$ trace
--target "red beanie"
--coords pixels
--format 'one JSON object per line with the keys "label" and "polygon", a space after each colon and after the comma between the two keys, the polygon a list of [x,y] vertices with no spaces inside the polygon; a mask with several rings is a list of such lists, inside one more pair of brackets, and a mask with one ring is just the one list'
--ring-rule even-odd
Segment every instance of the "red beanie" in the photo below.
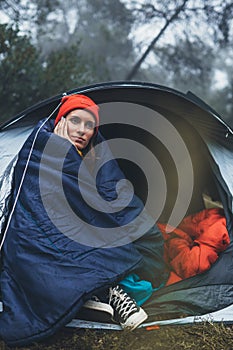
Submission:
{"label": "red beanie", "polygon": [[91,112],[93,115],[96,121],[96,128],[98,128],[99,124],[99,116],[98,112],[99,108],[90,98],[84,95],[78,94],[74,94],[76,95],[65,96],[62,98],[61,103],[62,103],[60,107],[59,111],[55,120],[55,127],[57,124],[63,116],[65,117],[68,113],[75,109],[85,109]]}

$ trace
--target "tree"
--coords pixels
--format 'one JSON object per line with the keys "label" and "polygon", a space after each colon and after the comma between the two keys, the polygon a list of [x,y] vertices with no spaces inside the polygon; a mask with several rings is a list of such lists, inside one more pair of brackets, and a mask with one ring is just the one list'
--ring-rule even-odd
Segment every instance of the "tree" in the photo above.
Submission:
{"label": "tree", "polygon": [[[132,41],[129,36],[133,22],[133,18],[131,13],[121,1],[101,0],[88,0],[87,2],[88,6],[83,14],[85,19],[82,33],[81,34],[83,39],[82,42],[81,47],[84,54],[89,60],[93,62],[96,68],[96,72],[100,81],[107,80],[118,80],[123,79],[131,64],[134,59],[134,51]],[[84,39],[88,36],[88,40]]]}
{"label": "tree", "polygon": [[[191,42],[193,36],[197,36],[203,41],[207,40],[214,45],[218,44],[220,47],[228,45],[231,31],[231,27],[233,23],[233,3],[229,0],[224,1],[218,0],[214,1],[208,0],[201,0],[197,1],[191,0],[170,0],[163,2],[148,0],[143,2],[133,1],[130,7],[138,19],[138,23],[152,22],[157,31],[157,33],[151,41],[143,53],[130,70],[126,78],[130,80],[135,77],[140,67],[147,57],[150,52],[155,48],[155,44],[158,44],[159,39],[167,37],[168,41],[173,41],[174,38],[182,38],[183,35],[190,37]],[[203,30],[199,30],[202,26]]]}
{"label": "tree", "polygon": [[[133,20],[132,14],[120,0],[78,0],[69,0],[65,1],[59,0],[54,1],[50,0],[27,0],[23,1],[17,0],[12,0],[10,4],[17,3],[18,8],[17,15],[11,17],[20,24],[20,28],[25,31],[26,28],[30,28],[30,34],[33,39],[33,43],[38,46],[45,61],[50,53],[62,48],[66,49],[72,46],[78,46],[79,50],[77,54],[77,59],[81,57],[88,61],[88,65],[95,68],[95,76],[98,81],[117,79],[123,79],[127,71],[129,66],[134,59],[134,54],[132,41],[129,37]],[[31,14],[26,17],[26,13]],[[10,9],[12,13],[12,5]]]}
{"label": "tree", "polygon": [[209,102],[212,106],[216,106],[216,109],[233,128],[233,68],[232,64],[233,58],[232,42],[230,45],[219,52],[220,51],[216,52],[215,59],[215,74],[218,76],[218,80],[214,77],[210,94],[209,98]]}
{"label": "tree", "polygon": [[0,25],[0,103],[1,120],[12,117],[13,114],[25,108],[36,100],[39,95],[38,82],[38,78],[40,75],[40,65],[38,59],[38,53],[35,47],[30,42],[28,37],[19,35],[19,30],[5,25]]}
{"label": "tree", "polygon": [[192,90],[200,96],[207,97],[212,82],[213,70],[213,63],[215,60],[215,55],[212,48],[198,38],[193,37],[191,42],[189,38],[181,39],[174,45],[168,44],[156,50],[156,54],[158,59],[158,63],[167,73],[167,81],[168,85],[176,86],[176,88],[182,91],[188,91],[192,85]]}
{"label": "tree", "polygon": [[[232,34],[233,4],[231,0],[167,0],[162,2],[157,0],[115,0],[66,0],[18,0],[4,1],[0,0],[0,7],[12,20],[13,28],[18,31],[17,37],[27,37],[29,44],[36,50],[35,67],[33,58],[28,66],[27,61],[16,69],[16,73],[23,69],[28,72],[33,67],[27,79],[34,87],[33,98],[38,100],[73,88],[82,85],[111,80],[122,80],[126,77],[130,79],[144,80],[161,84],[183,91],[191,90],[218,111],[225,111],[224,115],[228,117],[233,109],[232,93],[230,68],[232,64],[233,57],[231,57],[229,67],[222,65],[221,69],[225,70],[228,77],[224,92],[220,91],[214,83],[215,74],[219,64],[215,57],[222,57],[220,52],[226,52],[232,42]],[[11,86],[12,95],[22,94],[22,102],[28,90],[19,83]],[[141,37],[141,42],[131,29],[144,27],[148,28]],[[8,63],[13,59],[13,55],[9,53],[10,59]],[[16,68],[18,63],[15,58],[14,64]],[[27,106],[33,101],[28,99]],[[15,73],[12,68],[9,72]],[[12,82],[17,78],[13,77]]]}
{"label": "tree", "polygon": [[63,46],[60,50],[56,50],[50,53],[44,62],[42,63],[43,69],[41,80],[41,85],[40,89],[41,93],[41,97],[44,99],[56,94],[65,92],[72,89],[76,88],[77,86],[81,86],[89,84],[96,78],[95,73],[93,67],[88,65],[88,61],[86,63],[82,56],[78,54],[79,50],[78,45],[73,45],[64,49]]}
{"label": "tree", "polygon": [[56,51],[50,53],[46,60],[42,60],[39,50],[32,45],[29,38],[21,35],[18,29],[14,29],[7,25],[0,25],[0,109],[1,121],[8,119],[25,109],[31,105],[49,97],[76,87],[88,84],[95,78],[93,70],[81,57],[77,60],[78,52],[78,45],[64,49],[63,47]]}

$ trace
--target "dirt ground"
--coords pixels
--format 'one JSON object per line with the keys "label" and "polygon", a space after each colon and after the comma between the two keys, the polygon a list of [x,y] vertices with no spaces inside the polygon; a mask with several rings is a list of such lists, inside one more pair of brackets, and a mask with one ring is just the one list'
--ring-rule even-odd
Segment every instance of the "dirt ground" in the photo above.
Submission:
{"label": "dirt ground", "polygon": [[0,341],[0,349],[3,350],[59,350],[132,350],[179,350],[187,349],[192,350],[233,350],[233,325],[225,326],[221,324],[203,324],[187,326],[168,326],[156,327],[152,330],[139,329],[132,332],[116,331],[102,331],[65,328],[53,336],[42,343],[19,348],[11,348]]}

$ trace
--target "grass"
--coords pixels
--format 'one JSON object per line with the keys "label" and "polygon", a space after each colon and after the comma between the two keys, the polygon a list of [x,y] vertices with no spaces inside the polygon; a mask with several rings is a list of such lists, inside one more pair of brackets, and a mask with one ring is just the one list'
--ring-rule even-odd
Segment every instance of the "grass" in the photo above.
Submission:
{"label": "grass", "polygon": [[226,326],[222,324],[216,324],[206,323],[204,324],[199,324],[180,326],[165,326],[152,330],[148,331],[144,329],[139,329],[132,332],[110,331],[102,331],[64,328],[57,334],[43,342],[24,347],[16,348],[10,348],[2,342],[0,342],[0,350],[7,350],[75,350],[147,350],[196,350],[233,350],[233,326]]}

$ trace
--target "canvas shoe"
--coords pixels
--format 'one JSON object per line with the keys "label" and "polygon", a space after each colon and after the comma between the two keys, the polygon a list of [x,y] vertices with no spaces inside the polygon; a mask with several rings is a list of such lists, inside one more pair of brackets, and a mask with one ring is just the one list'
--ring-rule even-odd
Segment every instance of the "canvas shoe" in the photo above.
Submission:
{"label": "canvas shoe", "polygon": [[114,311],[110,304],[106,302],[101,301],[97,296],[91,296],[93,297],[89,300],[85,302],[78,314],[78,318],[99,322],[111,322],[112,324],[112,320],[114,315]]}
{"label": "canvas shoe", "polygon": [[112,307],[114,311],[114,320],[119,323],[123,329],[129,330],[133,330],[146,320],[148,316],[144,310],[136,304],[135,300],[130,297],[120,286],[113,287],[115,288],[110,288],[109,295],[109,302]]}
{"label": "canvas shoe", "polygon": [[83,306],[85,308],[91,309],[94,310],[106,312],[113,316],[113,308],[107,303],[102,302],[97,296],[92,296],[92,298],[86,302],[85,303]]}

